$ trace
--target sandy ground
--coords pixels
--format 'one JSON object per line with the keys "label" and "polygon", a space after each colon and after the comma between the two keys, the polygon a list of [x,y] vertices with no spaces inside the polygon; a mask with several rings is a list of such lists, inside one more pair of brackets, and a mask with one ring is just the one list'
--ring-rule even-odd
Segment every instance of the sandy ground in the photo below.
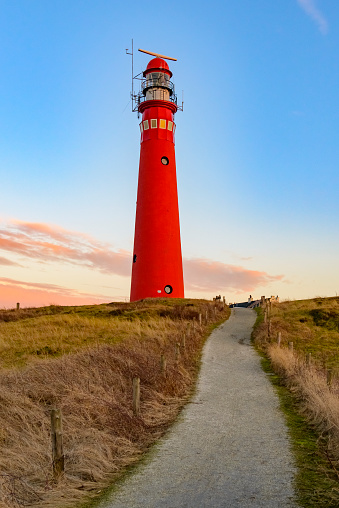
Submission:
{"label": "sandy ground", "polygon": [[259,508],[295,507],[292,483],[295,470],[289,447],[287,430],[278,407],[278,399],[265,373],[261,370],[259,357],[250,344],[250,335],[256,316],[255,311],[239,308],[233,310],[230,319],[212,333],[204,348],[202,365],[196,395],[183,411],[178,421],[152,452],[149,460],[142,464],[115,489],[105,501],[100,504],[100,508]]}

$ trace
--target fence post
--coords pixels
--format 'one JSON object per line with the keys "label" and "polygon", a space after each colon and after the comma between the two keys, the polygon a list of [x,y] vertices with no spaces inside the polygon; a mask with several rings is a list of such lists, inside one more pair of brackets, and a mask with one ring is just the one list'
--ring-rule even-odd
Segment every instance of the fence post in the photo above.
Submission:
{"label": "fence post", "polygon": [[160,364],[161,368],[161,372],[165,377],[166,375],[166,370],[167,364],[166,359],[164,354],[161,355]]}
{"label": "fence post", "polygon": [[208,312],[206,309],[205,314],[206,325],[208,322]]}
{"label": "fence post", "polygon": [[279,348],[281,345],[281,332],[278,332],[277,339],[277,344]]}
{"label": "fence post", "polygon": [[176,364],[178,364],[180,355],[180,345],[181,344],[177,343],[175,345],[175,360]]}
{"label": "fence post", "polygon": [[267,323],[267,310],[265,307],[264,316],[264,323]]}
{"label": "fence post", "polygon": [[188,323],[187,326],[187,337],[190,337],[191,327],[191,323]]}
{"label": "fence post", "polygon": [[306,366],[309,367],[310,367],[311,363],[311,353],[307,353],[306,358]]}
{"label": "fence post", "polygon": [[271,334],[271,321],[269,318],[268,323],[268,338],[270,338]]}
{"label": "fence post", "polygon": [[20,305],[19,301],[16,305],[16,309],[17,311],[20,310]]}
{"label": "fence post", "polygon": [[293,342],[288,342],[288,349],[293,352]]}
{"label": "fence post", "polygon": [[63,444],[62,421],[62,415],[60,409],[51,409],[51,429],[52,451],[52,455],[53,475],[56,480],[62,476],[64,472],[64,463]]}
{"label": "fence post", "polygon": [[199,313],[199,321],[200,329],[202,326],[202,315],[203,314]]}
{"label": "fence post", "polygon": [[140,378],[136,377],[137,378],[133,378],[133,412],[135,416],[139,416],[140,410]]}
{"label": "fence post", "polygon": [[333,378],[333,371],[332,369],[328,369],[327,372],[327,384],[329,388],[332,386]]}

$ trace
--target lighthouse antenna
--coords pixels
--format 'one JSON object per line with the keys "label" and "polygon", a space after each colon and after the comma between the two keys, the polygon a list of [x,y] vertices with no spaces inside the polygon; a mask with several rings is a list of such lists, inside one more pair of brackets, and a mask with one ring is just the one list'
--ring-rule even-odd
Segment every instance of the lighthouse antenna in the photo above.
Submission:
{"label": "lighthouse antenna", "polygon": [[133,48],[133,38],[131,41],[132,49],[130,53],[128,49],[126,49],[126,54],[131,55],[132,59],[131,60],[132,69],[131,67],[131,75],[132,89],[131,93],[132,105],[132,113],[133,111],[133,102],[134,96],[133,79],[133,59],[134,55]]}
{"label": "lighthouse antenna", "polygon": [[148,51],[142,49],[138,49],[138,51],[148,54],[152,56],[153,56],[165,59],[174,61],[178,61],[176,60],[178,59],[167,56],[166,56],[156,53]]}

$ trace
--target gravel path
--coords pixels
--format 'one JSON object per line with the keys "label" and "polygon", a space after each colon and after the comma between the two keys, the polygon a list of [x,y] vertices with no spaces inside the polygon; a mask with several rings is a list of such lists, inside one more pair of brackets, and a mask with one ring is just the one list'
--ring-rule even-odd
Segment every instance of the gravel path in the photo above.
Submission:
{"label": "gravel path", "polygon": [[255,319],[255,311],[238,308],[233,310],[230,319],[212,333],[205,346],[201,371],[196,395],[183,411],[178,421],[160,442],[148,463],[142,464],[101,504],[100,508],[275,508],[294,507],[292,481],[295,470],[289,448],[289,442],[283,418],[278,408],[278,399],[265,373],[261,370],[259,357],[250,344],[250,335]]}

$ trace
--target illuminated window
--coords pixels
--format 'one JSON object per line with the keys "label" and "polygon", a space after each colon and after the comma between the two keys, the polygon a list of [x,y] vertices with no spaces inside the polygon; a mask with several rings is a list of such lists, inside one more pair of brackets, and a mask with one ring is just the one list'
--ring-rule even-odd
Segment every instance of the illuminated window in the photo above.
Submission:
{"label": "illuminated window", "polygon": [[150,129],[149,128],[149,124],[148,120],[146,120],[143,122],[143,126],[144,130]]}
{"label": "illuminated window", "polygon": [[168,122],[168,130],[171,131],[172,131],[173,127],[173,122],[169,121]]}
{"label": "illuminated window", "polygon": [[142,122],[139,124],[141,133],[143,132],[143,129]]}
{"label": "illuminated window", "polygon": [[160,125],[159,125],[161,129],[166,129],[166,120],[164,119],[160,119]]}
{"label": "illuminated window", "polygon": [[157,119],[151,119],[151,126],[152,130],[153,128],[157,128]]}

